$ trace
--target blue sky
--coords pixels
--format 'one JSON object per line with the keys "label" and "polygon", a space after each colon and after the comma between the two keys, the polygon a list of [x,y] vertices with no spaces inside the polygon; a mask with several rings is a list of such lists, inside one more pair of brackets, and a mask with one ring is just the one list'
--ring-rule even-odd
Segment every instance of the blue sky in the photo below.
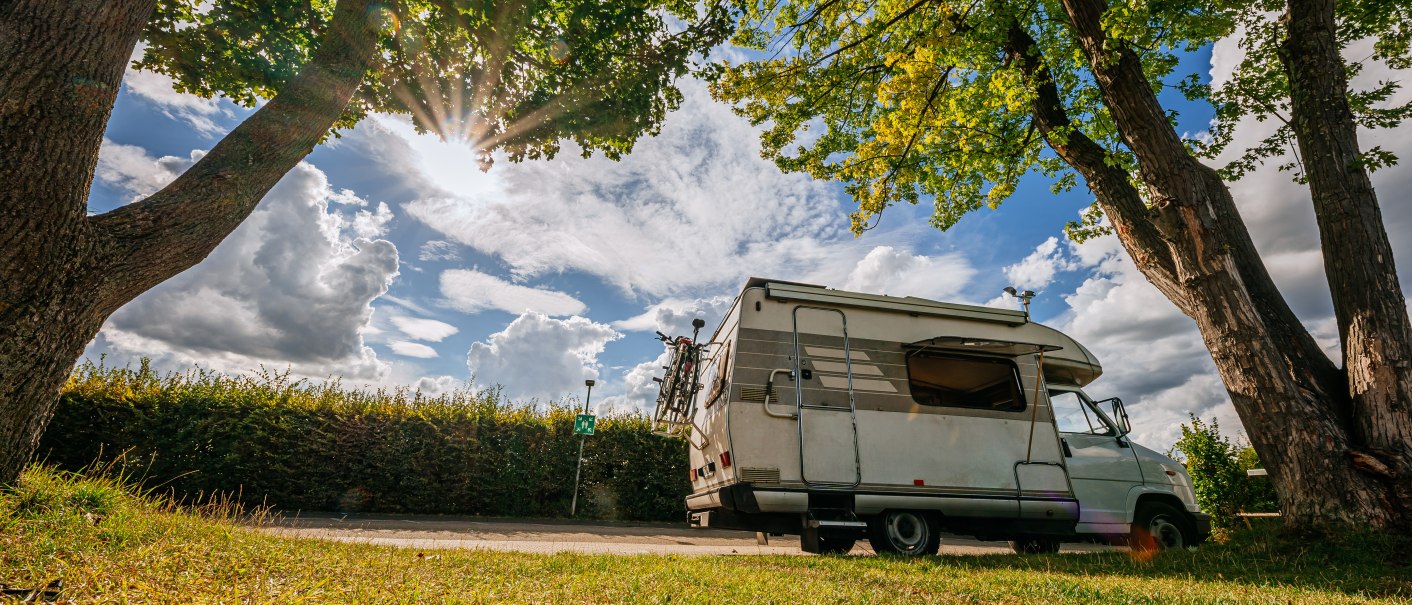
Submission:
{"label": "blue sky", "polygon": [[[755,130],[707,95],[701,83],[686,81],[686,103],[668,118],[661,136],[644,140],[621,162],[579,157],[571,148],[551,162],[497,162],[488,174],[478,171],[469,147],[416,134],[403,118],[376,116],[316,150],[269,195],[253,216],[203,263],[135,300],[112,317],[86,355],[122,365],[147,356],[162,369],[181,370],[197,365],[235,373],[267,367],[317,379],[336,375],[351,385],[408,386],[428,391],[500,385],[512,399],[545,401],[581,395],[583,378],[597,378],[594,401],[602,411],[640,409],[656,395],[652,377],[662,349],[653,331],[681,334],[698,315],[714,326],[747,277],[757,275],[888,294],[1013,307],[999,292],[1008,285],[1037,290],[1033,316],[1074,335],[1098,354],[1108,373],[1089,389],[1097,397],[1122,396],[1130,405],[1139,440],[1165,449],[1189,411],[1239,426],[1193,324],[1145,283],[1111,237],[1074,246],[1060,229],[1092,200],[1084,188],[1056,197],[1043,177],[1031,176],[1001,209],[974,213],[945,234],[926,226],[927,207],[890,208],[879,228],[855,239],[846,229],[852,203],[837,185],[784,174],[759,157]],[[130,71],[108,129],[89,206],[102,212],[157,190],[250,113],[243,107],[174,93],[161,75]],[[1271,269],[1302,318],[1331,349],[1336,346],[1308,195],[1286,175],[1263,169],[1232,187]],[[1404,200],[1412,188],[1406,169],[1395,168],[1376,175],[1395,248],[1408,260],[1412,217]],[[1181,69],[1221,80],[1239,51],[1230,41],[1185,57]],[[1190,134],[1204,131],[1211,112],[1169,93],[1165,99]],[[1365,137],[1407,157],[1412,150],[1403,132],[1382,132]],[[1270,125],[1252,123],[1237,134],[1238,141],[1254,141]]]}

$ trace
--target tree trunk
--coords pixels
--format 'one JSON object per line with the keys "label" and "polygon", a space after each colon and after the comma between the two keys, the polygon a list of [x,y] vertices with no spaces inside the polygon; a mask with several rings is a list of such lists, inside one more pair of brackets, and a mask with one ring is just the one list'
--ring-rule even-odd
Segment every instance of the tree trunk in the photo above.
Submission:
{"label": "tree trunk", "polygon": [[1412,518],[1412,341],[1412,327],[1375,191],[1360,156],[1355,119],[1347,100],[1347,75],[1337,36],[1334,0],[1290,0],[1285,18],[1288,32],[1277,53],[1289,80],[1293,128],[1313,200],[1328,283],[1332,292],[1350,400],[1355,464],[1383,479],[1393,491],[1392,501],[1404,519]]}
{"label": "tree trunk", "polygon": [[[1103,0],[1063,0],[1074,33],[1085,52],[1103,98],[1125,143],[1138,159],[1140,176],[1155,206],[1147,215],[1161,234],[1181,290],[1167,295],[1197,324],[1253,445],[1270,471],[1287,523],[1295,527],[1342,526],[1383,529],[1406,526],[1409,519],[1394,508],[1389,484],[1361,470],[1354,448],[1344,379],[1289,308],[1269,276],[1223,180],[1189,153],[1159,104],[1134,52],[1107,39],[1100,22],[1106,9]],[[1120,231],[1125,246],[1147,248],[1148,244]],[[1139,265],[1155,284],[1164,278]],[[1124,220],[1134,222],[1146,217],[1126,216]]]}
{"label": "tree trunk", "polygon": [[57,393],[72,365],[104,319],[95,312],[92,263],[97,251],[87,216],[86,201],[104,131],[130,55],[156,0],[47,2],[27,1],[0,3],[0,184],[0,303],[0,484],[13,480],[28,461],[57,400]]}
{"label": "tree trunk", "polygon": [[278,95],[228,135],[175,182],[145,200],[93,218],[87,215],[87,200],[102,137],[129,58],[156,0],[22,0],[0,4],[0,183],[0,336],[0,484],[13,482],[28,461],[54,409],[60,388],[76,360],[112,312],[144,291],[202,260],[251,213],[264,194],[317,144],[346,107],[372,61],[379,24],[368,0],[340,0],[331,26],[307,65]]}

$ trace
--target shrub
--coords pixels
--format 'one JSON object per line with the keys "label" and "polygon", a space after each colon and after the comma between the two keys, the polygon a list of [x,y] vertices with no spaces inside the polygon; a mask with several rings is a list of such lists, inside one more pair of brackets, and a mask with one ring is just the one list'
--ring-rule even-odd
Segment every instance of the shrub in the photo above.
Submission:
{"label": "shrub", "polygon": [[[159,376],[145,363],[136,369],[107,367],[102,364],[82,363],[64,387],[59,407],[40,444],[39,459],[73,471],[121,454],[128,473],[144,476],[145,484],[192,500],[223,491],[233,493],[242,503],[292,509],[374,512],[550,517],[568,515],[579,438],[572,434],[573,409],[557,404],[535,407],[511,405],[496,390],[460,391],[432,398],[409,390],[346,390],[336,382],[310,384],[276,372],[237,377],[203,370]],[[648,420],[636,414],[601,417],[594,435],[586,440],[579,511],[584,516],[641,520],[683,519],[688,489],[685,441],[652,434]]]}
{"label": "shrub", "polygon": [[1278,510],[1278,501],[1267,479],[1259,477],[1248,477],[1247,470],[1262,467],[1252,446],[1235,443],[1221,434],[1218,422],[1214,418],[1209,424],[1192,415],[1190,424],[1181,426],[1182,436],[1174,446],[1184,460],[1193,481],[1196,498],[1202,509],[1212,515],[1213,526],[1230,529],[1236,521],[1236,514],[1242,512],[1274,512]]}

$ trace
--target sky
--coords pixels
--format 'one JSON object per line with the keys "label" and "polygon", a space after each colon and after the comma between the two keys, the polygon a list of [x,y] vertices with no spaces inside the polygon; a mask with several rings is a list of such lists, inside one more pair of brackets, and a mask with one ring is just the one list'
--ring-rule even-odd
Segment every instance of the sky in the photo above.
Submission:
{"label": "sky", "polygon": [[[1061,228],[1093,200],[1084,188],[1055,196],[1043,176],[1031,176],[1001,208],[973,213],[946,233],[928,227],[926,206],[889,208],[878,228],[856,238],[847,229],[853,202],[838,185],[782,172],[759,156],[758,132],[693,80],[680,83],[686,99],[655,138],[644,139],[622,161],[581,157],[570,146],[556,160],[496,164],[483,174],[470,147],[416,134],[405,117],[374,116],[315,150],[271,191],[251,216],[202,263],[137,298],[111,316],[84,357],[120,367],[148,357],[159,370],[182,371],[197,366],[238,374],[266,368],[316,380],[335,378],[352,387],[409,387],[432,395],[459,388],[497,388],[514,401],[536,404],[582,398],[585,378],[598,381],[591,400],[600,413],[643,411],[654,399],[663,349],[652,333],[687,334],[696,316],[714,328],[748,277],[759,276],[866,292],[1016,308],[1000,291],[1006,286],[1035,290],[1032,317],[1075,337],[1099,357],[1106,374],[1086,389],[1096,399],[1119,396],[1127,403],[1137,441],[1162,450],[1173,444],[1189,414],[1216,419],[1231,434],[1241,426],[1194,324],[1143,279],[1111,235],[1077,245],[1065,239]],[[228,102],[175,93],[164,75],[129,70],[106,133],[89,202],[99,213],[133,201],[166,185],[251,112]],[[1279,159],[1232,185],[1233,193],[1271,272],[1295,311],[1330,353],[1337,356],[1337,339],[1308,191],[1274,168]],[[1401,165],[1373,175],[1405,288],[1412,281],[1412,171]],[[1233,39],[1184,56],[1181,68],[1221,85],[1241,55]],[[1412,163],[1412,127],[1361,134],[1364,148],[1380,145]],[[1209,127],[1210,109],[1167,95],[1187,136],[1199,137]],[[1231,153],[1269,133],[1274,125],[1252,121],[1239,127]],[[1359,75],[1363,82],[1402,76],[1374,66]]]}

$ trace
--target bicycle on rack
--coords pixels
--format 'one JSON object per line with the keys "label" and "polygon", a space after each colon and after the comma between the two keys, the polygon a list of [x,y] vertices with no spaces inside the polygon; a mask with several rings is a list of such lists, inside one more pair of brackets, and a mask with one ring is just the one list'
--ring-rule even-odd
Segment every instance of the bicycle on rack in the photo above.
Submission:
{"label": "bicycle on rack", "polygon": [[654,432],[669,433],[673,427],[690,426],[693,413],[695,395],[701,388],[699,381],[700,366],[704,345],[698,343],[699,330],[704,326],[704,320],[696,319],[693,323],[694,330],[691,338],[683,336],[673,338],[659,331],[656,336],[672,351],[668,363],[664,368],[667,372],[663,378],[654,378],[661,386],[652,419]]}

